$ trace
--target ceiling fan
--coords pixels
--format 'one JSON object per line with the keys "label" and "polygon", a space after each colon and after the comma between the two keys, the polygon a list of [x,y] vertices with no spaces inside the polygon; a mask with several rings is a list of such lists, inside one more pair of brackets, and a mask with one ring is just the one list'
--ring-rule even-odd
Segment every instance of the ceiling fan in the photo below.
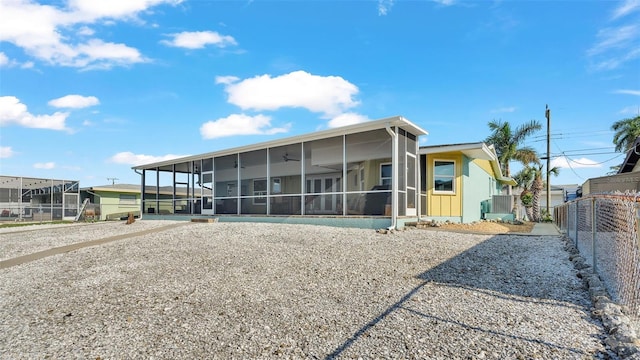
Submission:
{"label": "ceiling fan", "polygon": [[300,161],[299,159],[291,158],[289,157],[288,153],[286,153],[283,155],[283,159],[285,162],[292,161]]}
{"label": "ceiling fan", "polygon": [[[237,170],[238,166],[238,162],[236,159],[234,162],[234,168],[236,168]],[[242,166],[240,167],[243,169],[246,167]]]}

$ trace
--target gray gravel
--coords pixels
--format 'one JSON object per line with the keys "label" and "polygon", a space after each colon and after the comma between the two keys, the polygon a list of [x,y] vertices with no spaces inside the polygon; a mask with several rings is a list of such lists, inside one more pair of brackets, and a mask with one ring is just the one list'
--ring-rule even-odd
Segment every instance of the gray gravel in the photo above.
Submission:
{"label": "gray gravel", "polygon": [[[382,235],[370,230],[299,225],[216,223],[187,225],[49,257],[0,270],[0,359],[65,358],[97,359],[286,358],[340,358],[499,359],[587,359],[604,357],[603,326],[590,316],[591,302],[558,236],[469,235],[437,231],[411,230]],[[122,222],[26,231],[0,233],[1,258],[8,258],[5,248],[41,249],[43,244],[53,247],[81,239],[107,237],[120,232],[162,227],[166,222],[144,220],[126,226]]]}

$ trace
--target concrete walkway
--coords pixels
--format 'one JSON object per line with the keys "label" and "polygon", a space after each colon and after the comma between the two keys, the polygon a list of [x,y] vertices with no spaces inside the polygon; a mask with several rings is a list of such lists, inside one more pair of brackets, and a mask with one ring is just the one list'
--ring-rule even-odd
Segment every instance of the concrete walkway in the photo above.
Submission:
{"label": "concrete walkway", "polygon": [[558,229],[555,224],[551,223],[536,223],[533,228],[531,232],[526,235],[532,235],[539,236],[541,235],[546,236],[544,235],[553,236],[557,236],[561,235]]}

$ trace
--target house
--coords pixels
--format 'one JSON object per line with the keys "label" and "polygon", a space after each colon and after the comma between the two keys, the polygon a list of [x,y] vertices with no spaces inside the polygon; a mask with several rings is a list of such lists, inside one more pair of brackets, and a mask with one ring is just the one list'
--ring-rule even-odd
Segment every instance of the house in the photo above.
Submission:
{"label": "house", "polygon": [[634,142],[630,149],[628,150],[624,161],[618,170],[618,174],[637,172],[640,172],[640,164],[637,162],[640,158],[640,137],[637,137]]}
{"label": "house", "polygon": [[468,223],[485,218],[493,218],[512,219],[513,197],[508,195],[502,196],[502,189],[504,185],[516,185],[515,180],[502,175],[498,157],[493,146],[480,142],[470,143],[430,146],[420,147],[421,185],[421,202],[422,216],[432,220]]}
{"label": "house", "polygon": [[79,181],[73,180],[0,175],[0,220],[35,221],[70,220],[74,220],[79,210]]}
{"label": "house", "polygon": [[[481,203],[498,192],[500,182],[514,182],[502,176],[493,149],[480,143],[443,147],[436,153],[418,146],[418,137],[428,133],[403,117],[398,116],[277,140],[132,167],[141,177],[141,188],[186,187],[186,193],[181,195],[174,191],[170,199],[162,199],[158,190],[154,195],[144,191],[140,206],[143,218],[161,218],[157,211],[161,203],[168,205],[170,216],[178,215],[178,205],[189,216],[215,216],[221,221],[250,221],[304,223],[373,228],[394,228],[403,226],[404,222],[417,220],[425,216],[435,216],[436,208],[441,209],[437,216],[455,221],[471,221],[481,218]],[[444,205],[444,197],[449,197],[449,205]],[[451,207],[448,213],[444,213],[447,206]],[[431,205],[439,201],[440,205]]]}
{"label": "house", "polygon": [[[112,185],[93,186],[80,189],[81,202],[88,198],[90,204],[95,205],[90,207],[90,216],[97,220],[109,220],[118,219],[125,216],[129,213],[133,213],[137,218],[140,214],[141,198],[140,185],[130,184],[110,184]],[[168,186],[162,187],[158,189],[154,186],[147,186],[145,190],[148,197],[158,195],[158,206],[153,206],[148,210],[152,213],[170,214],[174,211],[173,206],[174,187]],[[184,212],[188,205],[186,200],[176,202],[176,213]],[[176,188],[176,195],[182,197],[186,197],[186,190],[183,186]]]}
{"label": "house", "polygon": [[620,166],[619,170],[616,174],[595,178],[591,178],[584,182],[581,188],[582,195],[608,193],[615,192],[640,192],[640,137],[637,137],[632,146],[627,152],[624,162]]}

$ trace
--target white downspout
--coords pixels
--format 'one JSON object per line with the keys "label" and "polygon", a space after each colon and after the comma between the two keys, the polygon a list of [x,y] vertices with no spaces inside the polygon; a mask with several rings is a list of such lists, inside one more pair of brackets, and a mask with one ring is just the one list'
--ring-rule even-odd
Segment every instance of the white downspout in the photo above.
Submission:
{"label": "white downspout", "polygon": [[388,230],[394,230],[397,226],[398,202],[398,177],[397,154],[397,135],[391,128],[388,122],[385,127],[386,130],[390,135],[392,139],[392,201],[391,226],[388,227]]}
{"label": "white downspout", "polygon": [[138,169],[134,169],[134,172],[139,175],[140,175],[141,179],[141,190],[140,188],[141,193],[140,200],[140,214],[139,219],[143,220],[145,198],[146,186],[145,181],[146,183],[146,176],[144,170],[141,173]]}

